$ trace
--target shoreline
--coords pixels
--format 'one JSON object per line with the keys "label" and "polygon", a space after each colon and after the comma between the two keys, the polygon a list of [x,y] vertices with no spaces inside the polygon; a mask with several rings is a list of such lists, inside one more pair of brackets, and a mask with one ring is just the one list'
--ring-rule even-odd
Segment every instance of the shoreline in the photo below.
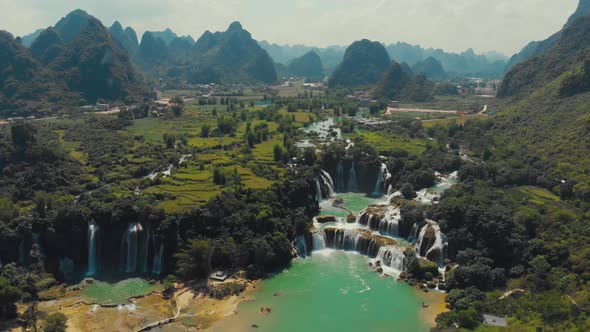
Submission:
{"label": "shoreline", "polygon": [[[63,312],[68,319],[66,332],[80,332],[92,330],[127,331],[133,332],[168,326],[181,330],[186,330],[192,328],[207,330],[213,327],[225,319],[236,314],[241,303],[254,300],[253,293],[259,287],[261,280],[248,281],[236,278],[227,280],[227,282],[244,282],[246,286],[245,290],[237,295],[228,296],[222,299],[211,298],[199,288],[186,285],[181,285],[176,289],[172,298],[166,299],[162,297],[162,293],[153,291],[141,296],[136,296],[128,299],[128,303],[123,305],[104,305],[87,301],[81,297],[79,291],[70,291],[62,297],[51,300],[39,302],[39,310],[48,313]],[[20,325],[7,326],[8,331],[15,332],[21,331]],[[18,306],[21,312],[27,308],[29,304],[23,304]]]}
{"label": "shoreline", "polygon": [[447,293],[438,291],[430,291],[426,293],[419,289],[414,288],[417,293],[417,296],[425,300],[423,301],[428,304],[428,307],[421,309],[420,315],[421,319],[429,325],[429,327],[434,327],[437,325],[435,320],[438,314],[449,311],[446,305],[446,299]]}

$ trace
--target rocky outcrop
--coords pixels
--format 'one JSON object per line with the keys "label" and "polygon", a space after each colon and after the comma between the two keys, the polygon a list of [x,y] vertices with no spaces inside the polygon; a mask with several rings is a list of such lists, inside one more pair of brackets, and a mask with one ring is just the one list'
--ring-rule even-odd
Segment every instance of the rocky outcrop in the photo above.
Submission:
{"label": "rocky outcrop", "polygon": [[317,222],[321,224],[328,223],[332,223],[337,222],[337,220],[335,216],[319,216],[315,218]]}
{"label": "rocky outcrop", "polygon": [[436,232],[433,226],[431,225],[427,225],[426,228],[425,232],[422,238],[422,240],[419,244],[419,252],[420,256],[426,256],[426,255],[428,251],[434,244],[436,240]]}

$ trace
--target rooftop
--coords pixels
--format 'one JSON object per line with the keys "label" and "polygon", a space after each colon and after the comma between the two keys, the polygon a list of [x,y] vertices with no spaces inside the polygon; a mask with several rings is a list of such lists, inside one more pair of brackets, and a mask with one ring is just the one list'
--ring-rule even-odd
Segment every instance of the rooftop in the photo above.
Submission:
{"label": "rooftop", "polygon": [[221,271],[218,271],[212,274],[211,274],[209,278],[216,281],[224,281],[230,276],[226,273]]}
{"label": "rooftop", "polygon": [[489,325],[487,326],[506,327],[507,325],[507,321],[505,317],[501,317],[492,315],[484,314],[483,316],[484,320],[484,324]]}

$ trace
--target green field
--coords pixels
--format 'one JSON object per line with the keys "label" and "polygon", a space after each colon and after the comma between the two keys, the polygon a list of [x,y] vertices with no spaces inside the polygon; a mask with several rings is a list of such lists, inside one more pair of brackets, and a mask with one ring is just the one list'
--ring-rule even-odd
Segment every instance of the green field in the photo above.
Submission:
{"label": "green field", "polygon": [[382,132],[370,132],[369,131],[355,134],[366,143],[370,145],[379,152],[398,150],[403,150],[413,154],[422,154],[426,149],[428,141],[421,139],[413,139],[406,137],[402,137]]}
{"label": "green field", "polygon": [[[171,119],[157,118],[148,118],[136,120],[128,130],[133,136],[140,136],[155,144],[163,144],[164,135],[185,135],[187,143],[186,152],[195,155],[179,168],[174,168],[170,177],[162,177],[150,183],[143,193],[160,197],[159,206],[169,213],[184,213],[204,204],[230,186],[220,186],[213,183],[213,172],[215,168],[222,167],[228,177],[236,170],[239,175],[241,183],[245,188],[258,189],[269,188],[273,182],[255,174],[253,168],[260,164],[270,167],[280,172],[274,160],[273,149],[276,144],[282,144],[282,135],[277,133],[278,123],[255,119],[256,113],[261,107],[251,107],[247,109],[249,115],[247,121],[234,117],[238,122],[234,133],[216,137],[201,137],[202,124],[208,124],[212,130],[217,127],[217,121],[212,111],[216,110],[218,116],[231,116],[225,105],[186,105],[184,114],[180,117]],[[267,124],[269,139],[253,146],[251,156],[244,155],[242,148],[246,144],[245,137],[248,121],[253,129],[260,125]],[[307,122],[311,113],[299,112],[295,116]],[[113,176],[117,173],[117,169],[113,169]],[[141,160],[129,158],[133,162]]]}

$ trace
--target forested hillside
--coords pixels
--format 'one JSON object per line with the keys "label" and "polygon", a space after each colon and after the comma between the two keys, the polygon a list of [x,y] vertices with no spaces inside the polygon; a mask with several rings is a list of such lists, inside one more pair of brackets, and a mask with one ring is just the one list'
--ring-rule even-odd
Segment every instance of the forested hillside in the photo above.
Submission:
{"label": "forested hillside", "polygon": [[555,45],[544,54],[518,65],[506,75],[498,93],[502,100],[503,109],[497,117],[496,128],[500,134],[498,138],[505,141],[502,150],[504,155],[519,154],[538,168],[549,172],[559,180],[574,181],[574,192],[581,197],[587,197],[590,193],[590,115],[588,111],[590,104],[590,87],[588,83],[590,54],[590,16],[578,20],[565,30]]}
{"label": "forested hillside", "polygon": [[98,99],[128,101],[141,100],[148,90],[141,76],[135,69],[127,53],[119,43],[115,42],[101,22],[84,12],[78,9],[59,21],[54,28],[44,29],[28,49],[21,45],[8,33],[2,33],[0,47],[2,73],[0,77],[0,114],[4,116],[16,116],[41,115],[53,113],[65,106],[75,107],[90,103],[95,103]]}

